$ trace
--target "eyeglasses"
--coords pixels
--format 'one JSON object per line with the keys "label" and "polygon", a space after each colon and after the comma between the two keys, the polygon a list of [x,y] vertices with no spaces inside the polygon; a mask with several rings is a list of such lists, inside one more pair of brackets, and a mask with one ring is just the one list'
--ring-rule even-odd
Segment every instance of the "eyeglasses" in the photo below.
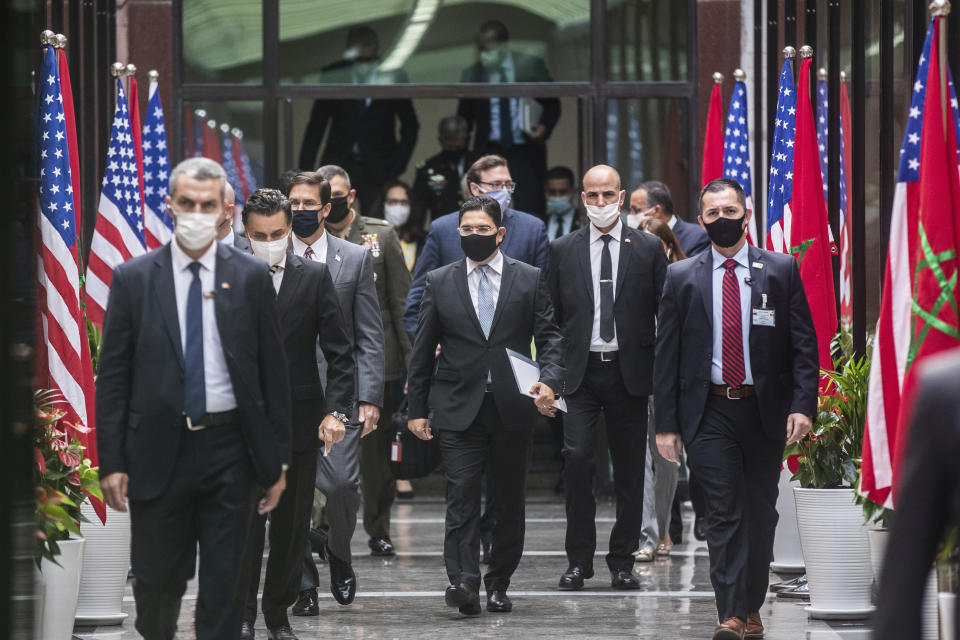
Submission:
{"label": "eyeglasses", "polygon": [[321,208],[320,203],[314,200],[307,200],[303,201],[295,199],[290,200],[291,209],[298,209],[313,210]]}
{"label": "eyeglasses", "polygon": [[517,183],[512,181],[504,182],[499,182],[493,183],[480,181],[476,184],[485,185],[491,187],[491,190],[498,190],[502,189],[506,190],[510,193],[514,192],[517,186]]}
{"label": "eyeglasses", "polygon": [[497,229],[489,225],[471,226],[467,225],[458,227],[458,231],[461,236],[466,236],[474,234],[491,235]]}

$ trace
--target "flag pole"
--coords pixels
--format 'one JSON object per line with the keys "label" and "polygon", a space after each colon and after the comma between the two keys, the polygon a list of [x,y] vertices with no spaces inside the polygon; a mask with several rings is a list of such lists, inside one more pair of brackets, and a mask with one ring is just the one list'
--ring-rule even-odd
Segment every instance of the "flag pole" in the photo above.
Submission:
{"label": "flag pole", "polygon": [[950,14],[951,5],[949,0],[932,0],[929,6],[932,19],[943,18],[938,22],[939,60],[939,72],[941,88],[942,110],[942,122],[944,135],[946,136],[948,119],[948,115],[950,108],[948,97],[947,74],[947,30],[946,17]]}

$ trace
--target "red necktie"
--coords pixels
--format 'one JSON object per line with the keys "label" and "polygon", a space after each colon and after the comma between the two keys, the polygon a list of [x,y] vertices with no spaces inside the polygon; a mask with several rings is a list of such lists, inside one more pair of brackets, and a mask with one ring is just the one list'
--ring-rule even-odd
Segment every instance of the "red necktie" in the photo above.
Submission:
{"label": "red necktie", "polygon": [[722,265],[725,269],[722,282],[722,373],[723,381],[731,387],[738,387],[743,384],[745,377],[745,369],[743,349],[742,314],[739,283],[734,269],[738,263],[733,259],[727,259]]}
{"label": "red necktie", "polygon": [[307,246],[304,252],[304,256],[307,260],[314,261],[315,259],[315,254],[312,248],[313,247]]}

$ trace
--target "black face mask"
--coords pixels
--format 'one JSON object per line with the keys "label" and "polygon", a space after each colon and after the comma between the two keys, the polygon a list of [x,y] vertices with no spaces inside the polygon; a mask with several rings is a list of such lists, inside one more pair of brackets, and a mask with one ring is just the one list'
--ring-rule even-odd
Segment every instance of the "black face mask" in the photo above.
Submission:
{"label": "black face mask", "polygon": [[348,196],[341,196],[339,197],[334,197],[330,199],[331,209],[327,217],[328,221],[334,224],[341,222],[348,215],[349,211]]}
{"label": "black face mask", "polygon": [[722,248],[730,248],[737,244],[743,236],[745,229],[744,225],[745,215],[735,219],[720,217],[708,224],[704,223],[707,235],[713,243]]}
{"label": "black face mask", "polygon": [[295,235],[301,238],[307,238],[313,235],[319,229],[319,211],[315,210],[294,210],[292,228]]}
{"label": "black face mask", "polygon": [[491,256],[498,246],[497,239],[497,233],[489,235],[473,234],[465,236],[461,236],[461,247],[467,257],[475,262],[482,262]]}

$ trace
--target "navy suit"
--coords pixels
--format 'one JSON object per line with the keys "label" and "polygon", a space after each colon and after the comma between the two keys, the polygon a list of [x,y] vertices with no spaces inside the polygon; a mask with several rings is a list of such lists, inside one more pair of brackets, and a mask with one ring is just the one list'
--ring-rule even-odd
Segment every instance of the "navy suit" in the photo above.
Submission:
{"label": "navy suit", "polygon": [[705,231],[696,223],[687,222],[675,215],[676,222],[672,230],[677,238],[681,248],[687,257],[692,257],[701,253],[710,248],[710,241]]}
{"label": "navy suit", "polygon": [[[459,225],[459,212],[454,212],[440,217],[433,221],[423,248],[417,260],[404,312],[404,327],[412,343],[415,337],[420,306],[426,282],[427,274],[431,271],[464,258],[457,229]],[[504,254],[514,259],[545,270],[549,255],[549,243],[543,221],[532,215],[508,208],[503,218],[502,226],[506,228],[506,235],[500,247]]]}

